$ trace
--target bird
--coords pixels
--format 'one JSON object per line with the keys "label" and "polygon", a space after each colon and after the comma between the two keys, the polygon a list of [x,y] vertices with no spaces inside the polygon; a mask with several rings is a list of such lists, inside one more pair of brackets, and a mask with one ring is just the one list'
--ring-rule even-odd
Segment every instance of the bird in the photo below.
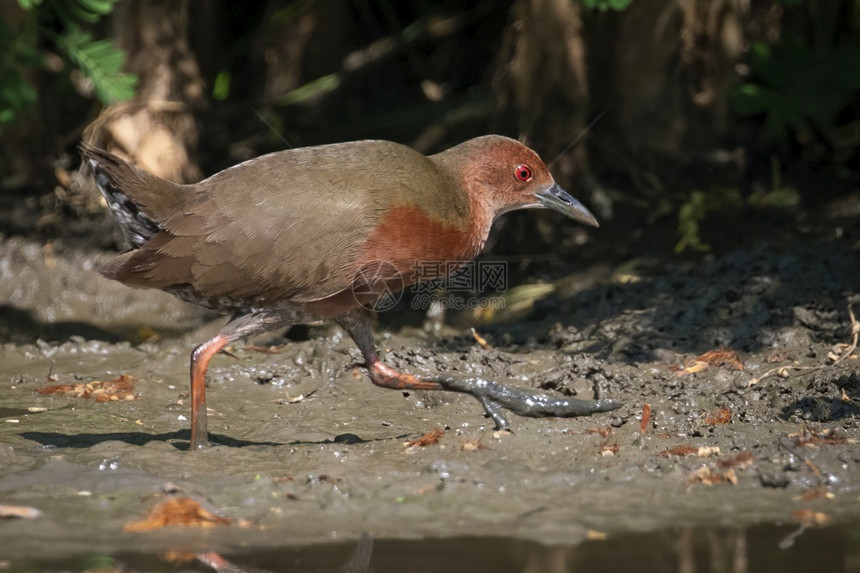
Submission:
{"label": "bird", "polygon": [[[250,335],[318,320],[333,320],[354,340],[363,357],[371,382],[380,387],[404,390],[445,390],[469,394],[478,400],[499,429],[510,429],[502,409],[524,416],[577,416],[614,410],[622,404],[609,399],[583,400],[548,395],[480,378],[457,378],[445,375],[419,376],[395,370],[380,359],[373,338],[374,316],[372,305],[384,294],[455,271],[457,265],[475,258],[483,248],[494,220],[509,211],[534,208],[551,209],[588,226],[598,227],[597,220],[585,206],[558,184],[536,152],[512,138],[485,134],[428,157],[408,146],[384,140],[364,140],[282,150],[247,160],[193,184],[178,184],[158,177],[98,147],[81,142],[81,155],[131,249],[108,260],[99,270],[106,277],[132,287],[161,289],[179,298],[232,317],[215,336],[192,350],[190,364],[191,429],[190,450],[209,446],[205,391],[208,362],[227,345]],[[415,266],[422,261],[444,261],[435,275]]]}

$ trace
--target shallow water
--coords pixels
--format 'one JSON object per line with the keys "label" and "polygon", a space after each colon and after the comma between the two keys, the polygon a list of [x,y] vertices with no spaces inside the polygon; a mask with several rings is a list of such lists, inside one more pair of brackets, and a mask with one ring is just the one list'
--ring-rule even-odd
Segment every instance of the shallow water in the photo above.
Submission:
{"label": "shallow water", "polygon": [[[741,573],[747,571],[778,571],[786,573],[825,572],[848,572],[860,569],[860,529],[828,528],[803,532],[787,549],[779,546],[796,531],[791,527],[763,525],[742,529],[698,528],[675,528],[645,533],[628,533],[605,540],[553,545],[502,537],[460,537],[416,540],[374,539],[368,536],[356,540],[291,546],[288,542],[275,549],[236,549],[220,556],[238,571],[428,571],[493,571],[497,572],[546,571],[551,572],[574,571],[606,572],[623,571],[701,571],[717,573]],[[20,561],[15,566],[35,572],[96,570],[110,568],[132,571],[210,571],[204,563],[207,557],[176,559],[145,552],[125,551],[112,554],[84,554]]]}

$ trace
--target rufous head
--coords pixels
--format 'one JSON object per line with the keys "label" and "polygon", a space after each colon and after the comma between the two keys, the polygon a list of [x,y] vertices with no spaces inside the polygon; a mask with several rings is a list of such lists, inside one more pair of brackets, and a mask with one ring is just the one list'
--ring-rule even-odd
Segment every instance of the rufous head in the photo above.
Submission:
{"label": "rufous head", "polygon": [[599,226],[597,220],[585,206],[557,184],[542,160],[533,150],[513,139],[495,135],[476,137],[433,157],[433,159],[450,166],[471,198],[476,199],[492,211],[495,217],[512,210],[528,208],[548,208],[559,212],[576,221],[595,227]]}

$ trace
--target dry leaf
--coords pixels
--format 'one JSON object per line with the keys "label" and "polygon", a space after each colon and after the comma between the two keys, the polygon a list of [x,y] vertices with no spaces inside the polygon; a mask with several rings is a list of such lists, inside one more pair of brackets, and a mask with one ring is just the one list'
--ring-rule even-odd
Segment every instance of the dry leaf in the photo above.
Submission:
{"label": "dry leaf", "polygon": [[52,385],[37,389],[36,392],[42,394],[59,394],[82,398],[93,399],[98,402],[126,400],[133,400],[139,397],[133,393],[136,378],[126,374],[122,374],[116,378],[108,381],[94,381],[86,383],[64,384]]}
{"label": "dry leaf", "polygon": [[728,349],[720,349],[706,352],[691,360],[686,361],[683,368],[674,370],[680,375],[699,372],[704,370],[710,366],[719,367],[723,367],[734,370],[743,371],[744,367],[742,362],[736,352]]}
{"label": "dry leaf", "polygon": [[708,363],[703,361],[694,360],[679,371],[679,374],[685,374],[696,373],[704,370],[708,368]]}
{"label": "dry leaf", "polygon": [[124,528],[125,531],[136,532],[150,531],[168,526],[177,525],[192,527],[210,528],[222,524],[230,524],[230,520],[212,513],[202,507],[198,502],[186,497],[169,498],[149,509],[148,515],[144,520],[127,524]]}
{"label": "dry leaf", "polygon": [[721,407],[706,414],[704,422],[708,425],[717,425],[730,423],[732,418],[732,411],[727,407]]}
{"label": "dry leaf", "polygon": [[715,350],[709,351],[696,358],[696,360],[703,361],[711,366],[718,367],[725,367],[734,370],[741,371],[745,370],[743,364],[736,352],[728,349]]}
{"label": "dry leaf", "polygon": [[661,456],[667,457],[671,455],[678,456],[685,456],[699,452],[699,448],[692,446],[683,445],[679,445],[662,451],[660,453]]}
{"label": "dry leaf", "polygon": [[444,436],[445,432],[440,428],[437,427],[416,439],[406,443],[406,447],[423,447],[437,443]]}
{"label": "dry leaf", "polygon": [[609,425],[604,427],[596,428],[591,428],[586,430],[586,433],[591,434],[595,434],[599,435],[604,438],[608,436],[612,433],[612,429]]}
{"label": "dry leaf", "polygon": [[488,343],[486,339],[479,334],[477,332],[475,328],[471,328],[471,332],[475,340],[482,348],[487,349],[491,349],[491,347]]}
{"label": "dry leaf", "polygon": [[640,427],[640,433],[644,434],[647,428],[651,415],[651,405],[648,403],[643,403],[642,410],[642,417]]}
{"label": "dry leaf", "polygon": [[802,434],[789,434],[788,438],[791,438],[796,446],[836,445],[843,445],[856,442],[838,432],[838,429],[826,429],[818,431],[813,429],[805,428]]}

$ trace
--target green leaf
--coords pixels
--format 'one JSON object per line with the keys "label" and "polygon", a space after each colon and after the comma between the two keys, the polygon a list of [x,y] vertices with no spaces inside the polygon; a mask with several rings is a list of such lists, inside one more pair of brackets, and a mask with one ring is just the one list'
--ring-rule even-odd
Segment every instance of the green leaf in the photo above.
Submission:
{"label": "green leaf", "polygon": [[217,74],[213,87],[212,94],[213,99],[220,101],[226,100],[229,95],[230,88],[231,76],[229,72],[222,71]]}
{"label": "green leaf", "polygon": [[772,47],[763,41],[752,44],[748,55],[751,77],[736,88],[730,97],[735,111],[740,116],[764,116],[765,133],[773,140],[783,140],[791,133],[803,133],[813,126],[826,138],[830,138],[841,110],[851,103],[860,87],[860,75],[856,71],[860,66],[860,47],[854,44],[835,47],[813,49],[803,37],[795,34],[784,33],[779,44]]}
{"label": "green leaf", "polygon": [[96,93],[101,101],[106,104],[129,99],[134,96],[137,80],[136,76],[121,71],[125,61],[125,55],[123,51],[117,48],[108,40],[93,41],[92,36],[75,26],[71,26],[58,40],[58,44],[78,67],[84,75],[92,81]]}
{"label": "green leaf", "polygon": [[580,0],[583,7],[590,10],[597,10],[604,12],[610,9],[619,12],[624,10],[631,4],[632,0]]}
{"label": "green leaf", "polygon": [[15,70],[11,68],[0,69],[0,123],[8,123],[17,118],[20,113],[31,108],[37,100],[38,95],[36,89],[31,85]]}
{"label": "green leaf", "polygon": [[620,12],[624,10],[631,4],[632,0],[609,0],[609,4],[612,10]]}
{"label": "green leaf", "polygon": [[115,0],[76,0],[82,9],[89,11],[91,13],[103,16],[111,13],[114,8]]}
{"label": "green leaf", "polygon": [[18,3],[21,8],[26,11],[30,11],[42,3],[42,0],[18,0]]}

